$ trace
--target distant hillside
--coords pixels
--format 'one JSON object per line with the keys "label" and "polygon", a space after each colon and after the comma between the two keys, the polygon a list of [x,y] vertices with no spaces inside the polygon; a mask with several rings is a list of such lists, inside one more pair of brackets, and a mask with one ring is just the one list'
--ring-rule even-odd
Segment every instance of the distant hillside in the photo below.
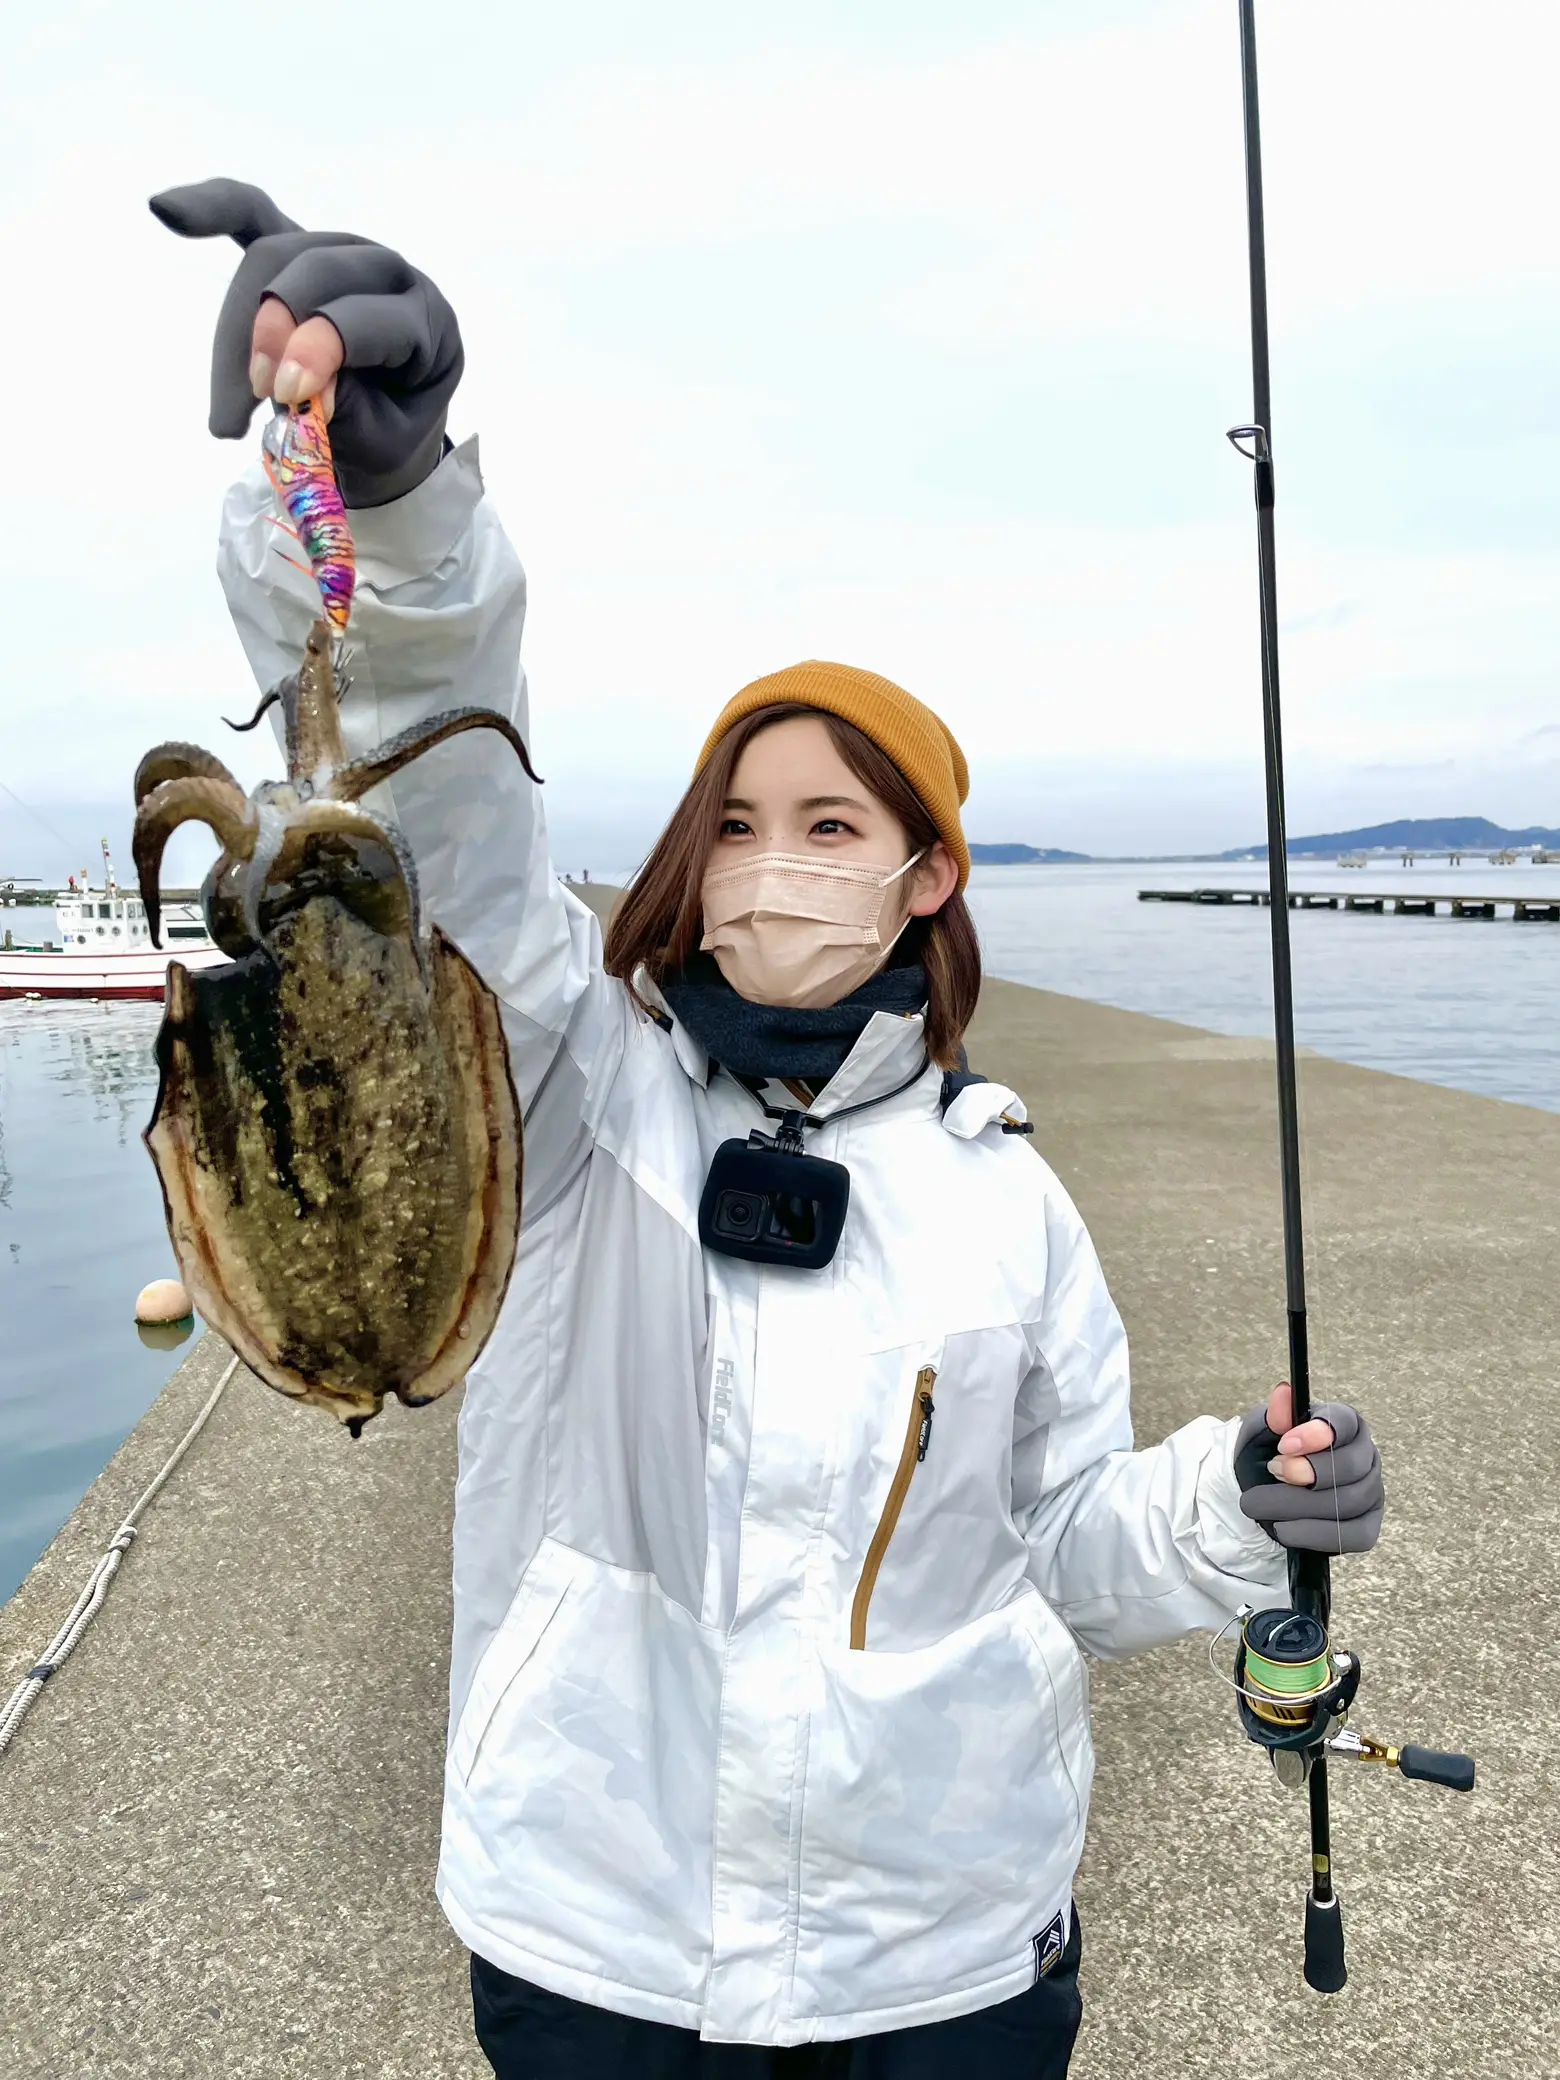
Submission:
{"label": "distant hillside", "polygon": [[973,843],[968,846],[972,862],[979,864],[1056,863],[1078,862],[1088,860],[1090,855],[1054,848],[1037,848],[1022,844],[1012,843],[983,844]]}
{"label": "distant hillside", "polygon": [[[1537,827],[1509,830],[1480,817],[1406,819],[1343,832],[1304,837],[1288,836],[1287,856],[1323,856],[1380,849],[1432,851],[1466,849],[1496,849],[1532,845],[1560,849],[1560,830]],[[1267,858],[1266,843],[1231,850],[1217,856],[1222,859]]]}

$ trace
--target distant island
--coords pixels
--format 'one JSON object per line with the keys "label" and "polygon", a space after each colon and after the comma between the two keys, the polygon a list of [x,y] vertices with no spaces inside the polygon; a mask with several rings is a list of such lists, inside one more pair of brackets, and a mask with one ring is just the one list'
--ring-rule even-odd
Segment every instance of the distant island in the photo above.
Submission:
{"label": "distant island", "polygon": [[979,864],[1058,863],[1072,863],[1089,861],[1091,855],[1055,848],[1039,848],[1019,843],[971,843],[968,848],[972,862]]}
{"label": "distant island", "polygon": [[[1381,851],[1446,851],[1513,848],[1524,845],[1560,849],[1560,830],[1535,827],[1509,830],[1481,817],[1405,819],[1342,832],[1304,837],[1289,836],[1285,847],[1288,857],[1329,856],[1342,853]],[[1266,859],[1268,848],[1265,842],[1216,854],[1219,860]]]}
{"label": "distant island", "polygon": [[[1538,827],[1508,829],[1479,816],[1406,819],[1335,833],[1288,837],[1287,852],[1291,858],[1323,858],[1356,853],[1490,851],[1534,847],[1560,852],[1560,830]],[[982,865],[1049,863],[1099,863],[1104,856],[1018,843],[970,843],[971,862]],[[1155,858],[1169,862],[1267,860],[1265,842],[1218,853],[1134,856],[1146,864]]]}

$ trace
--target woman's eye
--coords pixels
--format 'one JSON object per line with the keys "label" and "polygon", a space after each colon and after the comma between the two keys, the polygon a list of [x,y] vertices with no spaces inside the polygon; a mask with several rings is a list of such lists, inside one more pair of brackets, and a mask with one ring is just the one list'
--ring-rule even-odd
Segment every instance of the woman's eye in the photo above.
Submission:
{"label": "woman's eye", "polygon": [[739,818],[727,818],[722,821],[719,833],[721,837],[738,837],[751,835],[751,827]]}
{"label": "woman's eye", "polygon": [[812,834],[826,837],[851,833],[851,827],[839,818],[823,818],[813,825]]}

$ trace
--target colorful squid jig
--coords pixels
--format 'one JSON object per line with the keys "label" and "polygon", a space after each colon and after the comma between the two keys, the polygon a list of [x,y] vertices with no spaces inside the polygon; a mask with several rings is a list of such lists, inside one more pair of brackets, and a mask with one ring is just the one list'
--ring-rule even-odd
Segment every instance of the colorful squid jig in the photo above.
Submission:
{"label": "colorful squid jig", "polygon": [[307,565],[286,559],[312,576],[320,592],[325,616],[338,634],[345,629],[350,613],[355,583],[355,555],[348,517],[336,478],[325,418],[318,398],[279,411],[264,431],[262,461],[271,483],[291,522],[290,528],[307,557]]}

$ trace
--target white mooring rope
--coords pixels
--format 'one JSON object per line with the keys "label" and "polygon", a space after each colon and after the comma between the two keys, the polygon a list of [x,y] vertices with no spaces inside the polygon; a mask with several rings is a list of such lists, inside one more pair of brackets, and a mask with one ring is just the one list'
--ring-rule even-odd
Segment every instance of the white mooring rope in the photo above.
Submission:
{"label": "white mooring rope", "polygon": [[161,1491],[204,1427],[240,1363],[234,1355],[202,1409],[166,1462],[130,1509],[106,1551],[97,1562],[69,1616],[39,1660],[17,1686],[0,1712],[0,1756],[7,1750],[25,1715],[47,1682],[71,1654],[105,1600],[110,1585],[138,1532],[137,1519]]}

